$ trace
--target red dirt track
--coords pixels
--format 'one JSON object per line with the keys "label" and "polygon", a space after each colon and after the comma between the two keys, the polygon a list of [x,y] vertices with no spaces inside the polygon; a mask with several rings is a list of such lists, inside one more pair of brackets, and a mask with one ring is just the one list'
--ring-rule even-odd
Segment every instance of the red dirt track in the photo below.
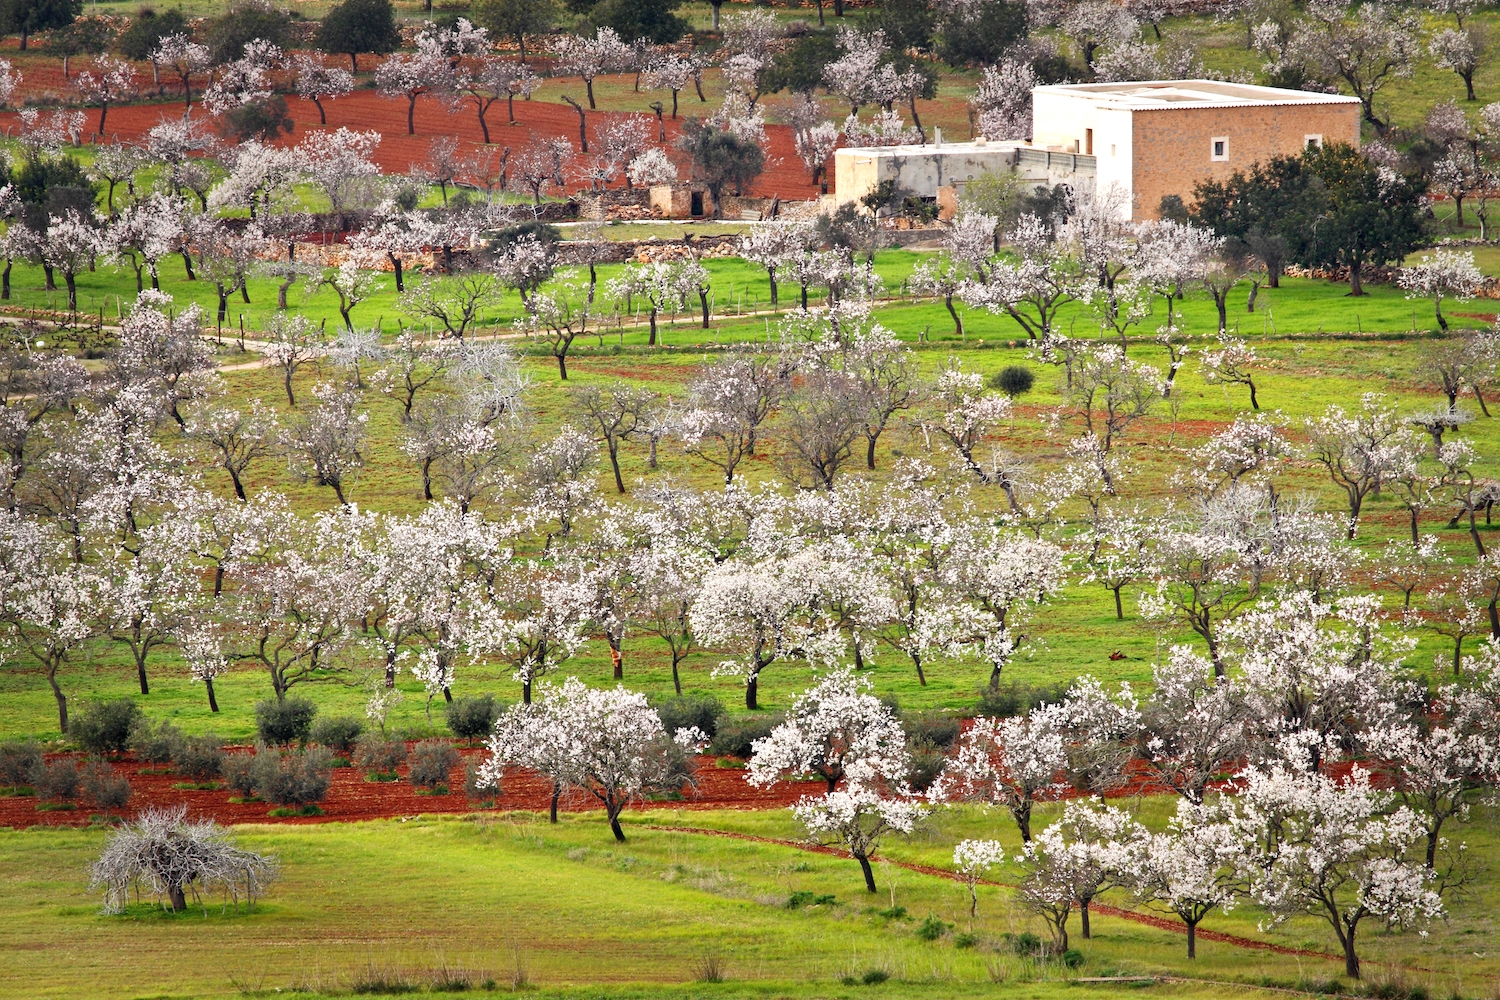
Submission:
{"label": "red dirt track", "polygon": [[[418,98],[415,119],[417,136],[406,135],[406,100],[388,99],[371,90],[362,89],[326,104],[329,125],[320,125],[314,103],[292,96],[287,103],[296,128],[287,143],[294,142],[309,131],[347,128],[379,131],[383,137],[374,157],[386,173],[404,172],[427,159],[432,139],[452,135],[463,142],[462,155],[468,157],[483,139],[475,110],[467,103],[458,113],[450,114],[445,103],[429,97]],[[578,149],[578,116],[569,106],[534,100],[529,102],[515,101],[517,125],[508,124],[505,102],[496,102],[487,115],[493,145],[510,147],[517,153],[538,140],[564,137]],[[818,191],[796,153],[792,130],[786,125],[768,125],[767,167],[748,194],[797,200],[815,197]],[[161,120],[181,115],[182,103],[111,106],[106,121],[106,137],[137,140]],[[588,132],[591,143],[603,121],[626,116],[622,113],[588,112]],[[683,101],[682,114],[707,114],[714,104],[699,105],[695,99]],[[99,111],[95,108],[85,110],[90,134],[98,127]],[[0,128],[18,126],[15,112],[0,113]],[[680,134],[681,120],[666,122],[669,144]],[[635,115],[649,122],[655,133],[654,114]],[[643,105],[654,96],[642,91]],[[194,115],[205,114],[195,103]]]}
{"label": "red dirt track", "polygon": [[[231,791],[189,791],[171,787],[185,779],[174,774],[140,773],[150,768],[127,757],[113,763],[117,773],[128,779],[134,793],[125,812],[129,816],[146,807],[186,804],[191,814],[209,816],[223,823],[306,823],[341,822],[417,815],[421,813],[470,813],[478,810],[462,794],[463,764],[454,769],[448,795],[421,795],[404,779],[392,782],[366,782],[362,769],[336,768],[321,816],[272,818],[266,803],[230,803]],[[678,800],[640,803],[637,808],[739,809],[784,807],[823,786],[783,782],[763,791],[746,783],[743,769],[717,767],[714,756],[697,757],[697,788]],[[91,810],[80,803],[74,810],[38,811],[35,797],[0,797],[0,825],[16,828],[35,826],[81,826],[89,824]],[[546,811],[550,803],[551,783],[529,773],[511,770],[503,782],[503,793],[492,808],[497,811]],[[572,811],[600,808],[594,798],[577,795],[563,798],[561,809]],[[77,754],[48,755],[48,759],[82,760]],[[459,751],[466,761],[484,752],[480,749]]]}

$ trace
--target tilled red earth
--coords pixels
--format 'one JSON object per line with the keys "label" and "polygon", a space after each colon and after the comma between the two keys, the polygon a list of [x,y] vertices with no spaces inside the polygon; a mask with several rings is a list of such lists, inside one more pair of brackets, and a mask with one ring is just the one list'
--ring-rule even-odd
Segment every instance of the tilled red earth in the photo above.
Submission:
{"label": "tilled red earth", "polygon": [[[419,97],[414,116],[417,135],[407,135],[407,101],[387,99],[373,90],[361,90],[327,103],[328,125],[320,125],[314,103],[292,96],[286,102],[297,127],[282,144],[294,143],[309,131],[332,131],[342,126],[358,130],[374,129],[383,135],[374,157],[384,171],[397,174],[427,160],[433,139],[449,135],[461,141],[461,156],[469,157],[484,139],[473,107],[451,115],[445,103],[430,97]],[[509,125],[504,101],[496,103],[487,114],[492,144],[511,147],[514,156],[534,143],[562,136],[578,148],[578,115],[566,105],[535,100],[515,102],[517,125]],[[818,192],[797,154],[791,127],[769,124],[766,169],[746,193],[759,196],[779,195],[783,200],[814,198]],[[162,119],[181,116],[183,105],[176,103],[110,107],[105,124],[106,137],[138,140]],[[609,119],[638,116],[656,129],[655,115],[589,111],[586,126],[591,143],[597,139],[597,129]],[[682,120],[665,122],[669,145],[680,135]],[[99,110],[87,108],[88,135],[91,139],[98,125]],[[16,112],[0,113],[0,129],[17,127]],[[684,107],[684,113],[701,113],[696,102]],[[653,96],[642,92],[643,104]]]}
{"label": "tilled red earth", "polygon": [[[129,779],[133,794],[125,813],[132,814],[147,807],[186,804],[192,816],[209,816],[223,823],[320,823],[411,816],[423,813],[468,813],[480,808],[462,794],[464,767],[468,759],[483,753],[482,749],[460,749],[465,761],[453,770],[447,795],[420,794],[405,778],[406,768],[400,768],[401,780],[388,782],[367,781],[362,770],[353,767],[335,768],[328,796],[320,805],[323,815],[310,817],[270,817],[267,803],[231,803],[228,790],[200,791],[173,788],[186,780],[177,775],[152,773],[153,769],[128,757],[112,762],[118,774]],[[719,767],[712,756],[697,757],[697,788],[687,790],[681,800],[645,801],[635,808],[741,809],[785,807],[823,786],[784,782],[763,791],[746,783],[743,769]],[[72,810],[38,810],[38,799],[28,797],[0,797],[0,825],[16,828],[36,826],[81,826],[89,824],[92,810],[80,803]],[[525,771],[510,771],[505,777],[502,794],[490,808],[497,811],[545,811],[550,805],[551,783]],[[586,810],[600,807],[592,797],[565,797],[559,807],[566,810]],[[49,760],[81,758],[72,754],[47,755]]]}

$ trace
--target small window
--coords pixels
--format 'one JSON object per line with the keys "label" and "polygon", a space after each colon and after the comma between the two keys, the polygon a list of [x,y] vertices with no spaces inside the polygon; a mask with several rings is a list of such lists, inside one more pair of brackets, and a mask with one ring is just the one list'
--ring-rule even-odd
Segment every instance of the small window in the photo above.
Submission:
{"label": "small window", "polygon": [[1321,134],[1310,134],[1304,136],[1304,145],[1306,149],[1321,149],[1323,138]]}
{"label": "small window", "polygon": [[1228,161],[1230,157],[1229,154],[1229,141],[1228,137],[1215,137],[1211,139],[1211,160],[1216,161]]}
{"label": "small window", "polygon": [[1084,151],[1088,155],[1093,155],[1094,151],[1093,144],[1093,129],[1086,129],[1085,135],[1086,135],[1085,141],[1086,147]]}

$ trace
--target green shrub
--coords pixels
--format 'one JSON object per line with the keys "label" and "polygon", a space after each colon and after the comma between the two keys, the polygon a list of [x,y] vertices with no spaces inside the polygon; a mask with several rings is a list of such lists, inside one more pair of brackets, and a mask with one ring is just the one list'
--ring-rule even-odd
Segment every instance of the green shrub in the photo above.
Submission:
{"label": "green shrub", "polygon": [[156,766],[172,764],[185,740],[180,730],[165,719],[155,726],[143,716],[137,719],[130,733],[130,748],[140,761]]}
{"label": "green shrub", "polygon": [[67,735],[88,753],[109,754],[123,753],[130,747],[131,733],[141,715],[139,707],[130,699],[122,698],[113,701],[89,704],[71,720]]}
{"label": "green shrub", "polygon": [[406,760],[407,754],[405,743],[401,739],[383,737],[372,733],[364,736],[357,742],[354,759],[355,765],[369,772],[388,774],[395,772],[396,768]]}
{"label": "green shrub", "polygon": [[1036,954],[1041,948],[1042,943],[1040,938],[1032,932],[1024,932],[1020,934],[1006,934],[1005,937],[1013,953],[1020,956],[1031,956]]}
{"label": "green shrub", "polygon": [[260,741],[270,745],[289,745],[295,742],[307,742],[317,709],[313,703],[305,699],[288,698],[283,701],[269,700],[258,702],[255,707],[257,729]]}
{"label": "green shrub", "polygon": [[174,767],[180,775],[201,781],[219,777],[223,771],[225,756],[222,749],[222,741],[212,734],[184,738],[173,760]]}
{"label": "green shrub", "polygon": [[747,758],[751,756],[753,742],[769,735],[771,731],[783,721],[783,715],[777,714],[734,716],[726,713],[717,717],[715,735],[709,746],[710,752],[719,755]]}
{"label": "green shrub", "polygon": [[951,929],[952,925],[941,920],[935,914],[929,913],[925,920],[915,928],[914,933],[919,939],[927,941],[935,941],[946,935]]}
{"label": "green shrub", "polygon": [[364,728],[362,721],[352,716],[336,716],[318,719],[312,726],[309,733],[311,741],[346,757],[351,753]]}
{"label": "green shrub", "polygon": [[1067,968],[1072,969],[1076,969],[1083,965],[1085,960],[1084,954],[1080,950],[1071,948],[1063,952],[1060,959],[1061,963]]}
{"label": "green shrub", "polygon": [[505,710],[505,706],[488,693],[477,697],[456,699],[446,706],[446,725],[455,737],[467,740],[472,746],[475,739],[487,737],[492,732],[495,722]]}
{"label": "green shrub", "polygon": [[992,376],[989,382],[990,386],[1001,391],[1011,398],[1027,393],[1033,388],[1035,379],[1034,374],[1030,368],[1023,366],[1016,365],[1006,367]]}
{"label": "green shrub", "polygon": [[34,769],[42,764],[43,758],[41,750],[35,741],[0,743],[0,786],[17,788],[28,785]]}
{"label": "green shrub", "polygon": [[326,796],[331,778],[331,755],[326,748],[315,747],[299,753],[280,754],[270,751],[257,753],[253,770],[255,777],[255,792],[258,797],[276,806],[303,806],[320,801]]}
{"label": "green shrub", "polygon": [[433,790],[447,786],[450,773],[459,760],[459,755],[449,742],[441,740],[427,740],[419,743],[413,748],[410,759],[409,780],[413,786]]}
{"label": "green shrub", "polygon": [[868,969],[863,975],[860,980],[866,985],[877,985],[886,982],[891,978],[889,972],[883,969]]}
{"label": "green shrub", "polygon": [[980,691],[977,707],[978,715],[995,718],[1013,717],[1023,715],[1038,705],[1059,703],[1064,699],[1068,685],[1064,683],[1034,686],[1012,680],[993,689],[987,686]]}
{"label": "green shrub", "polygon": [[465,769],[464,792],[469,800],[477,802],[492,802],[501,795],[502,789],[498,780],[493,777],[486,777],[482,770],[482,762],[476,759],[469,762]]}
{"label": "green shrub", "polygon": [[954,936],[953,940],[953,944],[956,949],[970,949],[976,947],[979,943],[979,937],[972,933],[961,933]]}
{"label": "green shrub", "polygon": [[944,750],[926,743],[914,743],[910,748],[910,765],[907,776],[908,783],[915,791],[924,792],[931,788],[946,764],[947,758]]}
{"label": "green shrub", "polygon": [[716,735],[719,718],[725,713],[722,703],[713,695],[689,695],[665,700],[655,708],[668,735],[674,735],[681,729],[696,727],[707,737],[712,738]]}
{"label": "green shrub", "polygon": [[222,762],[221,771],[226,787],[237,796],[243,799],[253,798],[256,794],[256,766],[258,758],[269,752],[262,746],[253,754],[226,754]]}
{"label": "green shrub", "polygon": [[86,764],[80,777],[82,797],[94,807],[103,810],[107,815],[110,811],[123,808],[131,798],[132,790],[127,780],[101,759],[93,759]]}
{"label": "green shrub", "polygon": [[960,734],[960,725],[958,720],[942,712],[909,712],[901,715],[900,721],[909,741],[915,744],[924,744],[940,748],[950,748],[957,740]]}
{"label": "green shrub", "polygon": [[38,798],[55,801],[61,801],[73,798],[77,794],[80,778],[78,767],[70,760],[59,760],[51,763],[41,762],[31,770],[29,783],[33,788]]}

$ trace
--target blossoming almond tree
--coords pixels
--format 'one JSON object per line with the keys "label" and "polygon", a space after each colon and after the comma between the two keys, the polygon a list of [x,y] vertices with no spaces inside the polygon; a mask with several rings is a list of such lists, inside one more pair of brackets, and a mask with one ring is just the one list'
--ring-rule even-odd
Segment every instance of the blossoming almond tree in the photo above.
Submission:
{"label": "blossoming almond tree", "polygon": [[1436,876],[1413,852],[1423,842],[1424,826],[1414,812],[1404,805],[1391,809],[1391,794],[1374,788],[1369,770],[1357,766],[1343,779],[1278,765],[1245,773],[1234,825],[1236,838],[1245,846],[1250,898],[1269,912],[1273,923],[1307,912],[1329,923],[1344,953],[1346,974],[1357,980],[1362,972],[1356,937],[1363,919],[1372,916],[1391,925],[1419,927],[1446,912],[1434,884]]}
{"label": "blossoming almond tree", "polygon": [[965,885],[970,897],[969,917],[971,924],[977,913],[977,887],[991,869],[1000,864],[1004,859],[1004,852],[1000,841],[964,839],[955,846],[953,857],[953,867]]}
{"label": "blossoming almond tree", "polygon": [[1063,737],[1063,721],[1060,705],[1039,705],[1023,717],[995,719],[980,717],[961,739],[957,752],[951,757],[928,796],[936,802],[951,797],[983,801],[1005,806],[1014,817],[1024,842],[1031,842],[1031,812],[1035,802],[1060,796],[1068,786],[1057,779],[1066,762],[1066,748]]}
{"label": "blossoming almond tree", "polygon": [[833,670],[794,701],[785,720],[767,736],[754,742],[746,778],[752,784],[763,788],[784,777],[815,773],[827,783],[827,792],[833,792],[855,761],[865,761],[871,772],[888,781],[903,782],[908,759],[904,729],[890,708],[869,692],[872,686],[867,678],[857,678],[846,668]]}
{"label": "blossoming almond tree", "polygon": [[1121,874],[1132,883],[1138,897],[1178,915],[1187,930],[1187,958],[1196,959],[1196,930],[1200,922],[1215,909],[1232,910],[1246,890],[1240,834],[1224,810],[1184,799],[1178,801],[1177,812],[1164,832],[1145,836],[1123,852],[1129,859]]}
{"label": "blossoming almond tree", "polygon": [[804,797],[792,807],[793,814],[814,839],[835,841],[845,847],[860,864],[867,891],[874,894],[877,890],[870,861],[883,838],[890,833],[911,834],[926,814],[926,807],[913,797],[903,781],[894,783],[885,781],[874,761],[864,757],[847,768],[845,788],[816,797]]}
{"label": "blossoming almond tree", "polygon": [[[483,769],[497,780],[505,763],[539,767],[561,785],[594,797],[602,807],[616,842],[627,840],[618,818],[626,807],[650,791],[679,791],[691,778],[680,763],[683,746],[674,743],[644,694],[617,687],[611,690],[590,689],[571,676],[561,686],[543,685],[537,706],[515,706],[498,724],[490,742],[491,760]],[[702,736],[690,728],[678,734],[688,744]]]}

